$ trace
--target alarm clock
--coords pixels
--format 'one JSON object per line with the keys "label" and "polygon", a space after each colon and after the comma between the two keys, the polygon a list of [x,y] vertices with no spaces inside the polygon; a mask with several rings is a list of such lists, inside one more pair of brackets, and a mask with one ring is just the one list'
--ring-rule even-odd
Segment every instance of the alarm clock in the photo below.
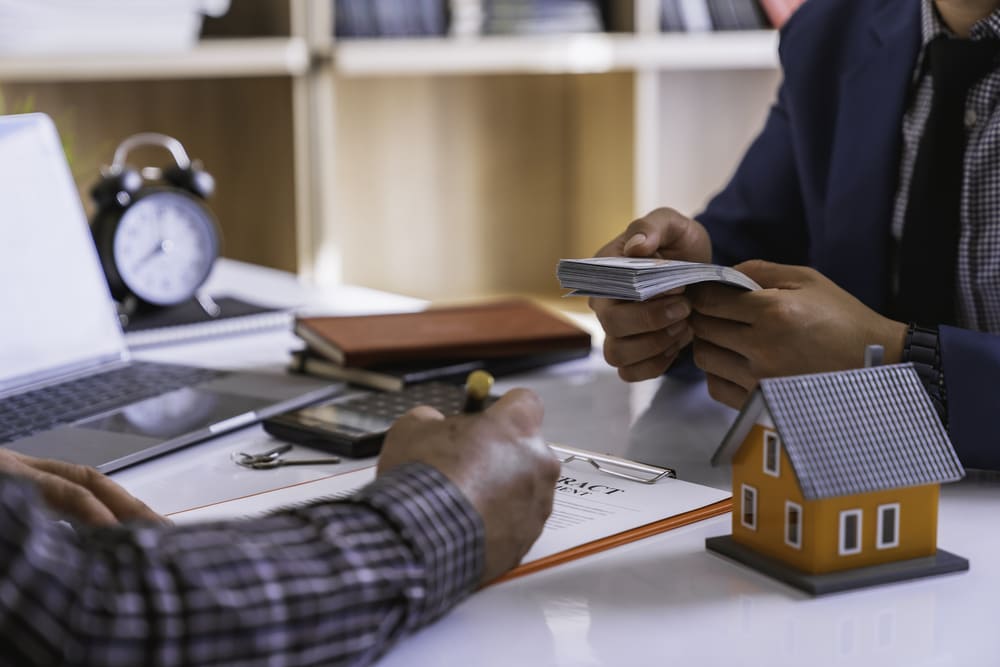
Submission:
{"label": "alarm clock", "polygon": [[[127,138],[116,149],[111,167],[102,168],[102,178],[92,187],[91,194],[97,209],[91,225],[100,259],[113,297],[133,310],[142,306],[172,306],[193,298],[207,278],[220,251],[219,225],[204,201],[214,192],[214,179],[195,162],[191,161],[181,143],[172,137],[156,133],[140,133]],[[133,168],[127,164],[128,154],[137,147],[163,147],[172,155],[173,165],[163,168],[153,167]]]}

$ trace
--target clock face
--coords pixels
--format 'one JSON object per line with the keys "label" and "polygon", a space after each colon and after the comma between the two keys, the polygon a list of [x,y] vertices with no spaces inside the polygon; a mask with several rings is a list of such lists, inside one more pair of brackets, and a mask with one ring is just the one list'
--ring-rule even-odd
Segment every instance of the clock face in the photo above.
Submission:
{"label": "clock face", "polygon": [[218,238],[214,221],[209,211],[190,195],[172,191],[156,191],[138,198],[123,214],[116,229],[113,244],[114,261],[121,279],[134,294],[146,302],[158,305],[172,305],[190,298],[207,277],[218,254]]}

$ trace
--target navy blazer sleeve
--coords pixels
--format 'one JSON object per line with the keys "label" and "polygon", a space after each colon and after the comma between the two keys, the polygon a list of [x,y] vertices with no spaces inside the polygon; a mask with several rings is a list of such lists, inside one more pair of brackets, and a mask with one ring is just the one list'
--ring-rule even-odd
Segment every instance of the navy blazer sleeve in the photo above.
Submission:
{"label": "navy blazer sleeve", "polygon": [[996,436],[1000,405],[1000,336],[951,327],[943,325],[940,332],[941,354],[944,371],[947,396],[949,435],[964,466],[974,468],[1000,470],[1000,449]]}

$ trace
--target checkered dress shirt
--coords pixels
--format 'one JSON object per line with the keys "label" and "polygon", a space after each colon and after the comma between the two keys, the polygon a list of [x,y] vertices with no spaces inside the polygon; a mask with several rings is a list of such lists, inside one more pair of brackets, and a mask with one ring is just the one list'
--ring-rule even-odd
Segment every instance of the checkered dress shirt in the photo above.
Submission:
{"label": "checkered dress shirt", "polygon": [[[1000,334],[1000,111],[996,109],[1000,94],[1000,69],[996,69],[971,88],[966,103],[966,124],[968,140],[961,197],[960,232],[956,280],[958,324],[964,328]],[[952,34],[938,15],[931,0],[922,0],[922,32],[923,46],[914,75],[911,102],[903,121],[903,138],[899,184],[894,209],[892,234],[897,243],[902,236],[911,178],[922,133],[930,112],[933,90],[929,68],[924,67],[926,48],[930,41],[939,34]],[[1000,38],[1000,9],[973,25],[970,37],[974,39]],[[940,323],[927,322],[922,324],[935,325]]]}
{"label": "checkered dress shirt", "polygon": [[277,666],[367,664],[379,657],[395,640],[440,616],[477,586],[483,567],[484,530],[480,517],[460,491],[433,467],[410,463],[383,475],[348,501],[322,503],[274,514],[257,520],[172,527],[141,525],[72,531],[43,511],[37,491],[25,481],[0,475],[0,665],[98,665],[102,667],[172,665]]}

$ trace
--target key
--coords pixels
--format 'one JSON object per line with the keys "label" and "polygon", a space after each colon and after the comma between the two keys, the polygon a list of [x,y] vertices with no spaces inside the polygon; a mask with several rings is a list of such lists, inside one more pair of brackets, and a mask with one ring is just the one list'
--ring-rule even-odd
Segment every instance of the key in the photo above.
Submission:
{"label": "key", "polygon": [[303,465],[320,465],[337,464],[341,462],[341,459],[336,457],[329,457],[318,459],[286,459],[278,458],[267,460],[262,460],[252,461],[242,465],[257,470],[268,470],[284,466]]}
{"label": "key", "polygon": [[288,443],[284,443],[264,452],[257,454],[251,454],[244,452],[237,452],[241,458],[241,463],[248,463],[273,460],[278,459],[280,455],[289,451],[293,446]]}

